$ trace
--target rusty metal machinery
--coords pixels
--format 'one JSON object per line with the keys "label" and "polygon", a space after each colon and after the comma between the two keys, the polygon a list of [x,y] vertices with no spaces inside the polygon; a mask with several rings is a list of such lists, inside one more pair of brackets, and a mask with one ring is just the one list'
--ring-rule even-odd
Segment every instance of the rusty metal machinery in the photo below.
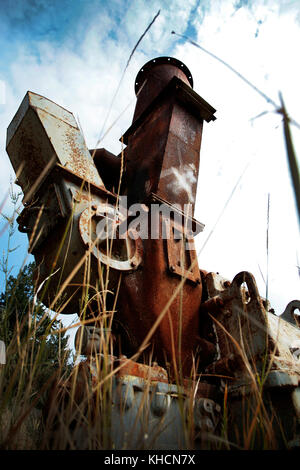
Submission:
{"label": "rusty metal machinery", "polygon": [[[116,268],[121,272],[136,269],[141,261],[138,241],[128,236],[123,242],[126,248],[120,257],[115,249],[110,257],[106,257],[106,248],[95,247],[95,221],[116,212],[116,195],[106,189],[73,115],[54,103],[32,92],[28,92],[7,131],[7,150],[17,174],[21,170],[17,181],[24,193],[25,207],[18,220],[20,231],[27,233],[30,243],[29,250],[34,256],[40,270],[39,275],[39,282],[47,281],[47,288],[42,300],[46,305],[59,308],[55,298],[59,299],[61,312],[66,314],[79,312],[85,291],[84,287],[87,253],[92,253],[89,269],[89,280],[90,288],[99,289],[100,269]],[[64,283],[63,296],[59,294],[59,289]],[[113,269],[110,278],[110,284],[114,283]]]}
{"label": "rusty metal machinery", "polygon": [[[176,403],[193,395],[194,419],[199,434],[220,434],[221,406],[225,392],[230,416],[228,438],[233,441],[238,430],[245,430],[244,413],[245,401],[251,404],[251,415],[256,419],[258,413],[254,403],[259,389],[263,390],[265,403],[259,406],[273,418],[275,436],[279,446],[298,447],[300,431],[300,334],[298,317],[292,313],[300,307],[300,300],[291,302],[281,317],[275,316],[267,301],[260,297],[253,275],[247,272],[240,273],[231,281],[199,267],[193,237],[205,228],[194,216],[203,123],[215,120],[215,109],[194,91],[191,73],[183,63],[171,57],[159,57],[148,62],[138,73],[135,83],[137,98],[132,124],[121,138],[127,148],[118,156],[104,149],[88,149],[73,115],[49,100],[29,91],[8,129],[7,150],[24,193],[25,207],[18,220],[20,230],[28,234],[30,251],[35,257],[39,270],[39,282],[46,284],[39,294],[44,304],[63,313],[77,313],[83,321],[92,319],[94,323],[83,326],[77,332],[75,344],[88,358],[81,368],[96,384],[99,379],[93,368],[104,337],[111,335],[115,339],[114,354],[109,361],[113,368],[122,365],[114,377],[113,393],[115,406],[112,421],[116,428],[122,417],[126,432],[114,434],[115,445],[121,447],[141,405],[141,394],[144,389],[152,398],[148,404],[148,424],[155,427],[157,416],[173,417],[177,431],[164,431],[157,444],[158,448],[184,448],[184,438],[178,421],[183,412]],[[104,328],[100,320],[105,312],[113,312],[112,321]],[[136,354],[142,344],[143,350],[136,362],[123,357]],[[139,446],[132,436],[131,447]],[[123,415],[118,412],[122,402]],[[155,364],[148,363],[149,357]]]}

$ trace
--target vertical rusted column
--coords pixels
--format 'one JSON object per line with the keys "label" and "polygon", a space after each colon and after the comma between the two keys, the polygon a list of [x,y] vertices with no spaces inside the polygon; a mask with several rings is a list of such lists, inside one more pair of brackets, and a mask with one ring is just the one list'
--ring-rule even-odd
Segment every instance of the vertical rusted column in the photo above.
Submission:
{"label": "vertical rusted column", "polygon": [[203,122],[203,114],[200,109],[204,103],[210,119],[214,119],[213,114],[214,110],[192,90],[192,77],[186,66],[175,59],[162,57],[151,61],[142,68],[136,79],[136,92],[138,96],[132,125],[124,135],[124,141],[129,144],[126,153],[126,160],[128,183],[128,194],[131,202],[141,202],[153,192],[170,203],[183,205],[190,203],[194,208],[199,166],[199,159]]}
{"label": "vertical rusted column", "polygon": [[[120,312],[118,318],[130,336],[136,350],[175,292],[173,301],[159,325],[152,339],[153,353],[154,359],[162,362],[166,360],[173,365],[172,370],[175,374],[174,359],[184,375],[190,375],[193,357],[196,353],[198,342],[199,314],[202,292],[201,278],[192,239],[186,250],[187,234],[184,229],[184,220],[178,229],[182,236],[181,240],[174,239],[173,235],[168,239],[163,239],[163,225],[167,222],[175,229],[174,217],[170,216],[160,215],[159,237],[155,240],[150,231],[153,204],[163,205],[173,211],[177,208],[183,212],[186,204],[190,205],[189,219],[193,215],[196,192],[203,121],[214,120],[214,109],[192,90],[193,81],[190,72],[184,64],[173,58],[162,57],[153,60],[146,64],[137,75],[136,84],[137,101],[132,125],[122,137],[127,146],[125,151],[126,177],[129,204],[140,203],[147,204],[149,209],[148,236],[143,242],[143,263],[139,269],[124,276],[119,298]],[[183,286],[179,288],[182,279],[186,279]]]}

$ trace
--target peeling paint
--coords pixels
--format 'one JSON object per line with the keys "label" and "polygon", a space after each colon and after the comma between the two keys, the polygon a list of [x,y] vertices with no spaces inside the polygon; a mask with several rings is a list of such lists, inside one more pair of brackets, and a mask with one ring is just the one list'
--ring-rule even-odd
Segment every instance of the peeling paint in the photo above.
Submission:
{"label": "peeling paint", "polygon": [[172,182],[167,184],[168,189],[176,193],[183,191],[188,194],[188,198],[190,203],[195,203],[195,198],[193,192],[193,184],[197,182],[197,179],[195,175],[196,169],[194,163],[188,163],[190,164],[183,165],[179,168],[173,167],[166,169],[161,172],[161,180],[169,176],[173,176],[176,178]]}

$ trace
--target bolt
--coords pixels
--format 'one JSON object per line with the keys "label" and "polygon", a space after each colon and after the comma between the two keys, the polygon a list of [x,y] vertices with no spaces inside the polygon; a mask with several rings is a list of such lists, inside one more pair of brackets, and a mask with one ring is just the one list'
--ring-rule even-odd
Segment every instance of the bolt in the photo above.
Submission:
{"label": "bolt", "polygon": [[212,430],[214,427],[212,422],[208,417],[205,421],[206,427],[210,430]]}
{"label": "bolt", "polygon": [[203,407],[206,412],[211,413],[213,412],[212,402],[208,400],[204,400],[203,403]]}

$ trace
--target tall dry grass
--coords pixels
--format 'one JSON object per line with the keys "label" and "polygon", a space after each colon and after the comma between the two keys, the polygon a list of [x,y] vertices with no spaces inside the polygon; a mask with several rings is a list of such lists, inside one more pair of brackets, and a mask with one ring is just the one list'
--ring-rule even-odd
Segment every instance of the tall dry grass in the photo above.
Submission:
{"label": "tall dry grass", "polygon": [[[92,359],[81,360],[82,336],[79,342],[78,351],[71,368],[64,367],[64,357],[60,357],[60,366],[36,389],[34,385],[42,376],[44,364],[44,344],[40,345],[36,354],[34,339],[43,320],[34,322],[36,305],[33,301],[28,307],[27,322],[20,325],[17,321],[10,341],[6,342],[7,362],[0,370],[0,448],[5,449],[100,449],[131,448],[133,440],[135,448],[155,449],[160,438],[174,426],[174,420],[168,423],[165,415],[158,419],[154,430],[150,427],[151,415],[151,404],[156,396],[149,381],[143,390],[134,393],[140,397],[135,406],[136,412],[128,427],[126,419],[126,404],[130,397],[130,387],[118,390],[118,375],[126,361],[121,364],[112,360],[114,353],[112,330],[115,313],[118,307],[118,288],[116,289],[112,308],[107,308],[107,296],[110,292],[109,285],[109,269],[98,263],[98,286],[91,288],[91,253],[96,242],[92,240],[85,254],[67,279],[58,283],[56,296],[49,308],[50,313],[55,308],[54,322],[68,300],[64,296],[65,289],[80,268],[85,267],[82,283],[83,291],[78,323],[70,327],[54,330],[49,327],[45,339],[80,325],[94,324],[101,333],[100,349],[94,352]],[[176,403],[176,415],[180,417],[177,423],[184,437],[177,448],[188,449],[202,448],[209,449],[277,449],[279,444],[274,425],[281,427],[283,443],[285,440],[285,430],[283,425],[277,422],[276,410],[266,404],[264,385],[273,361],[266,354],[260,367],[247,356],[243,343],[238,341],[225,329],[220,321],[211,318],[234,345],[236,353],[247,376],[247,385],[242,404],[236,412],[236,402],[230,395],[231,377],[208,374],[198,368],[196,359],[191,369],[190,378],[193,384],[188,395],[179,391],[183,384],[181,365],[177,363],[174,347],[174,368],[177,372],[175,384],[178,389],[164,396]],[[203,381],[216,385],[220,391],[218,399],[222,409],[218,426],[214,432],[196,430],[195,422],[197,385]],[[183,295],[183,287],[186,280],[183,276],[176,289],[130,360],[140,360],[162,320],[166,316],[175,298]],[[299,174],[289,129],[290,122],[282,100],[281,112],[284,119],[284,134],[299,213]],[[9,230],[8,240],[10,244],[15,226],[15,212],[1,231]],[[49,279],[41,287],[37,277],[35,289],[41,300],[46,296]],[[5,261],[2,267],[7,276],[11,246],[8,245]],[[90,315],[91,301],[98,303],[96,315]],[[107,253],[111,254],[114,240],[107,240]],[[72,214],[64,232],[66,238],[72,219]],[[180,322],[184,313],[181,308],[178,314]],[[180,328],[179,337],[179,348],[183,332]],[[124,432],[123,440],[119,438],[121,428]],[[57,256],[64,245],[62,240]],[[34,243],[35,232],[29,245]],[[224,209],[233,195],[234,188]],[[147,364],[151,365],[151,354]],[[119,182],[122,178],[123,163]],[[172,336],[169,341],[175,342]],[[120,275],[119,286],[122,280]]]}
{"label": "tall dry grass", "polygon": [[[121,276],[116,290],[112,309],[107,309],[106,302],[109,285],[109,268],[104,270],[98,259],[99,289],[90,289],[91,247],[80,262],[86,267],[82,284],[83,292],[78,323],[70,327],[94,324],[100,334],[100,342],[92,357],[80,359],[83,337],[79,336],[78,355],[71,368],[64,368],[64,357],[60,361],[60,365],[36,390],[36,385],[43,373],[45,344],[41,343],[36,351],[35,338],[46,315],[36,322],[35,310],[39,305],[35,299],[28,306],[26,321],[19,325],[16,317],[15,329],[7,346],[7,364],[1,369],[0,399],[1,447],[5,449],[29,448],[46,449],[99,449],[128,448],[153,449],[164,440],[164,436],[172,437],[176,443],[175,429],[181,429],[183,438],[178,443],[179,449],[250,449],[254,448],[277,449],[279,436],[274,432],[274,424],[277,419],[276,411],[266,406],[264,384],[273,363],[267,352],[260,365],[247,355],[242,339],[239,343],[217,318],[209,317],[219,327],[233,344],[247,377],[247,387],[241,408],[234,410],[237,406],[229,393],[231,378],[224,382],[218,375],[207,377],[204,370],[199,369],[196,358],[191,368],[190,378],[192,385],[188,395],[181,390],[184,384],[180,365],[177,361],[174,347],[174,368],[177,372],[175,383],[177,390],[161,395],[166,400],[172,400],[173,414],[169,423],[168,414],[156,420],[155,426],[151,428],[151,407],[157,395],[150,380],[142,390],[134,388],[134,397],[128,398],[133,389],[124,385],[117,376],[127,362],[120,363],[113,360],[115,354],[112,334],[114,315],[118,308],[118,291],[121,281]],[[218,400],[222,407],[218,427],[213,431],[197,429],[195,417],[197,412],[197,386],[204,382],[216,384],[220,389]],[[146,360],[143,354],[151,342],[152,337],[175,299],[183,295],[183,287],[186,280],[184,275],[174,292],[133,356],[126,360]],[[79,266],[75,266],[69,278],[57,284],[57,294],[50,308],[65,304],[64,291]],[[128,422],[126,404],[128,399],[135,399],[135,413]],[[68,328],[52,330],[50,323],[45,338],[64,333]],[[90,314],[91,299],[97,301],[97,310],[94,315]],[[47,281],[40,292],[41,299],[47,293]],[[111,254],[113,240],[107,240],[107,251]],[[53,317],[53,322],[60,313],[59,306]],[[180,320],[184,314],[181,307],[178,313]],[[37,277],[35,291],[40,287]],[[286,432],[282,429],[282,442]],[[151,353],[148,364],[152,365]],[[244,307],[247,316],[247,302]],[[179,335],[185,334],[180,328]],[[13,237],[13,229],[8,236]],[[170,340],[175,344],[175,340],[171,336]],[[95,245],[95,241],[91,241],[91,246]],[[15,223],[12,216],[11,223]]]}

